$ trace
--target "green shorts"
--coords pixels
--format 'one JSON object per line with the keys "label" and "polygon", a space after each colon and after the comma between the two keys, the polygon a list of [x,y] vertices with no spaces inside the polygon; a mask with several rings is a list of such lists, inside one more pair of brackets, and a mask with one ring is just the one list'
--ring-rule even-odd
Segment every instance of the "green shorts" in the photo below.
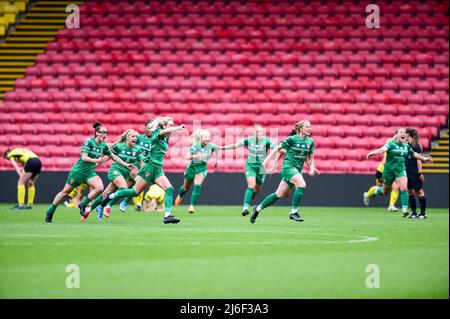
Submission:
{"label": "green shorts", "polygon": [[114,179],[120,176],[123,176],[126,182],[128,180],[130,175],[130,171],[127,172],[116,169],[110,170],[112,169],[110,169],[107,174],[108,180],[111,182],[113,182]]}
{"label": "green shorts", "polygon": [[94,172],[90,171],[86,172],[72,171],[72,169],[69,173],[66,183],[67,184],[73,187],[76,187],[83,183],[87,182],[90,179],[94,177],[99,176]]}
{"label": "green shorts", "polygon": [[188,166],[185,171],[183,176],[188,182],[192,182],[197,174],[203,174],[205,177],[206,179],[207,175],[207,170],[196,170],[189,166]]}
{"label": "green shorts", "polygon": [[281,173],[282,180],[286,182],[289,186],[289,187],[293,187],[294,186],[290,181],[292,178],[293,177],[298,174],[302,175],[300,171],[296,168],[294,167],[290,167],[288,168],[282,168]]}
{"label": "green shorts", "polygon": [[256,178],[256,184],[261,185],[264,183],[266,175],[264,170],[262,167],[262,166],[257,168],[252,166],[246,165],[245,170],[245,178],[254,177]]}
{"label": "green shorts", "polygon": [[406,170],[404,170],[398,173],[392,172],[386,172],[386,170],[385,170],[382,175],[383,183],[384,185],[391,186],[395,180],[396,179],[402,177],[407,177]]}
{"label": "green shorts", "polygon": [[165,175],[161,167],[155,167],[151,165],[148,163],[144,163],[144,164],[140,169],[137,175],[144,179],[148,184],[152,183],[158,178]]}

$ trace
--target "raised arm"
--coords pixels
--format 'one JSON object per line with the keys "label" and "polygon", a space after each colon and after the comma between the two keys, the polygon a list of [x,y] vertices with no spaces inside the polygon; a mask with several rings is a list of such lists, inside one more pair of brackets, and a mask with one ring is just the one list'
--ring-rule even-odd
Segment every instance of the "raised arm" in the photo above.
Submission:
{"label": "raised arm", "polygon": [[369,158],[376,155],[380,155],[386,152],[387,150],[388,149],[384,146],[380,148],[369,153],[368,152],[367,158]]}
{"label": "raised arm", "polygon": [[218,149],[221,150],[226,150],[235,149],[239,147],[237,143],[233,144],[231,144],[223,146],[218,146]]}
{"label": "raised arm", "polygon": [[183,130],[186,126],[183,124],[175,127],[171,127],[164,129],[163,129],[159,132],[159,136],[170,134],[174,133],[175,132]]}
{"label": "raised arm", "polygon": [[418,153],[414,152],[412,156],[413,157],[421,161],[429,163],[433,163],[433,161],[431,157],[425,157]]}

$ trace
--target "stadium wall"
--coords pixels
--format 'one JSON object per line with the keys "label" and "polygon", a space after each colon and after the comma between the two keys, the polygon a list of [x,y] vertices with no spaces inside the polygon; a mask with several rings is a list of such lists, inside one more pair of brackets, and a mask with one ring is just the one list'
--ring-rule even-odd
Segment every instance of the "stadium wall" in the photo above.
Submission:
{"label": "stadium wall", "polygon": [[[336,174],[329,174],[313,177],[305,176],[307,187],[302,205],[307,206],[331,206],[354,207],[362,206],[362,193],[368,189],[374,182],[374,175]],[[225,205],[241,205],[246,187],[244,173],[210,173],[201,190],[201,194],[198,204]],[[438,208],[449,208],[449,174],[428,174],[424,185],[429,207]],[[46,172],[40,176],[37,182],[36,203],[50,203],[58,191],[63,188],[68,172]],[[0,203],[16,203],[17,182],[18,178],[15,171],[1,171],[0,176]],[[257,196],[258,201],[276,189],[280,180],[279,173],[267,177],[261,194]],[[168,178],[174,186],[176,195],[183,179],[182,173],[167,173]],[[388,199],[376,199],[371,202],[371,207],[387,207]],[[290,205],[291,199],[282,199],[276,205]],[[99,173],[106,187],[108,181],[105,173]]]}

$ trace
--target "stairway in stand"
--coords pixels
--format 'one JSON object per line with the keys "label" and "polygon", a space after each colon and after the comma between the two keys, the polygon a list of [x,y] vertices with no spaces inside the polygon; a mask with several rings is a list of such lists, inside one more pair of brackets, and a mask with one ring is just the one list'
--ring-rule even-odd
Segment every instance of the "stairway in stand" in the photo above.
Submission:
{"label": "stairway in stand", "polygon": [[449,129],[447,128],[446,134],[442,135],[439,141],[438,145],[433,146],[430,154],[433,158],[434,164],[429,164],[423,163],[423,173],[449,173]]}
{"label": "stairway in stand", "polygon": [[80,5],[84,1],[41,1],[29,1],[26,12],[21,14],[14,24],[9,25],[4,42],[0,44],[0,101],[3,100],[5,92],[12,91],[17,79],[24,77],[26,68],[34,64],[36,60],[37,55],[45,52],[46,45],[55,39],[57,31],[65,27],[65,20],[69,13],[65,13],[67,5],[72,4]]}

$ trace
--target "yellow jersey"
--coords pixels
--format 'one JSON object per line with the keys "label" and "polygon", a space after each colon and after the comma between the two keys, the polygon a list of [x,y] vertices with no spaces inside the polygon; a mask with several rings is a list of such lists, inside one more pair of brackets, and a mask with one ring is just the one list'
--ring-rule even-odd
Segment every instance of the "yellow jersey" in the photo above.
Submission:
{"label": "yellow jersey", "polygon": [[36,158],[38,157],[36,154],[29,150],[25,149],[21,149],[17,148],[18,149],[12,149],[8,154],[7,159],[11,160],[11,159],[24,165],[30,158]]}
{"label": "yellow jersey", "polygon": [[153,184],[149,189],[145,195],[144,199],[149,202],[154,198],[156,199],[158,204],[161,204],[164,200],[165,195],[165,191],[160,187],[156,184]]}

